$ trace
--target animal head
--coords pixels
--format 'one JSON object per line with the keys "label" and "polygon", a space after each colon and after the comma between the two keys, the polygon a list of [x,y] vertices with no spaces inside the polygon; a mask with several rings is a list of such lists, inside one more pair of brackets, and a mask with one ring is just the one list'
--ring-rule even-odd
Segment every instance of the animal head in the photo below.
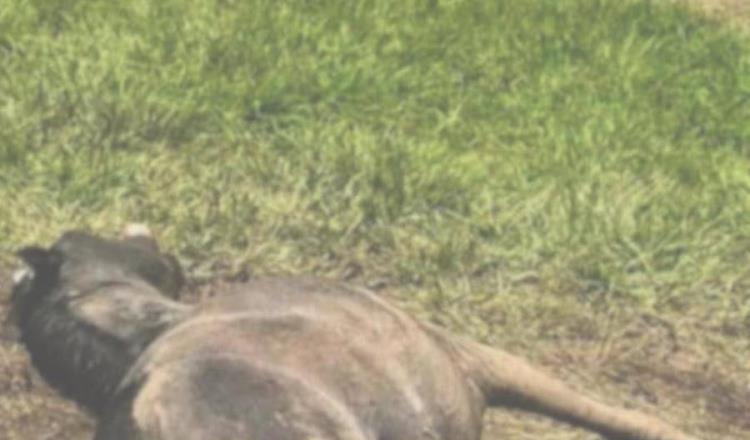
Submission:
{"label": "animal head", "polygon": [[20,338],[30,353],[32,362],[46,380],[63,394],[95,413],[103,410],[124,374],[144,348],[165,328],[189,312],[189,308],[170,298],[176,296],[183,284],[182,270],[174,258],[161,252],[149,231],[143,227],[129,227],[119,239],[107,239],[78,231],[67,232],[50,247],[32,246],[21,249],[17,254],[27,266],[15,273],[10,318],[20,330]]}
{"label": "animal head", "polygon": [[139,279],[151,285],[164,295],[175,298],[184,284],[183,272],[177,260],[171,255],[162,253],[147,227],[141,225],[128,225],[119,239],[106,239],[82,231],[68,231],[50,247],[30,246],[20,250],[16,253],[26,266],[14,273],[12,300],[16,313],[23,315],[43,300],[63,301],[68,297],[80,294],[80,290],[92,285],[109,282],[120,279]]}

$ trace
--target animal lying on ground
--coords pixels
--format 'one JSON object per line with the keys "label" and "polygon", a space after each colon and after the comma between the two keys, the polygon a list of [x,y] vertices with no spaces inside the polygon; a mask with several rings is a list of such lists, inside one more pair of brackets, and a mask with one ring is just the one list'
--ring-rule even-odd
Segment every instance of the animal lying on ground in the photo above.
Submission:
{"label": "animal lying on ground", "polygon": [[51,248],[29,247],[18,252],[30,269],[16,277],[12,298],[14,318],[33,363],[49,383],[93,413],[98,419],[95,440],[479,440],[485,407],[519,408],[546,415],[618,440],[698,440],[656,419],[638,412],[610,407],[576,392],[515,356],[452,334],[414,318],[368,291],[314,278],[261,278],[228,287],[226,292],[195,306],[184,305],[171,298],[182,284],[181,268],[163,254],[145,229],[132,228],[138,233],[113,241],[80,232],[67,232]]}

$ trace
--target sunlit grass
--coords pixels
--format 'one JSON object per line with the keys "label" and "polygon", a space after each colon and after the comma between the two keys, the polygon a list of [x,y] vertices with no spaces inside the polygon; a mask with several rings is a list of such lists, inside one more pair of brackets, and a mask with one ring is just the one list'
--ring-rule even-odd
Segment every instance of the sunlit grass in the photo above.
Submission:
{"label": "sunlit grass", "polygon": [[568,296],[577,304],[599,306],[615,299],[645,310],[678,310],[699,303],[735,320],[750,317],[748,265],[750,238],[750,124],[750,58],[746,38],[666,4],[641,1],[411,1],[401,2],[135,1],[0,1],[0,229],[5,260],[22,243],[51,240],[64,228],[81,227],[112,231],[128,220],[148,221],[194,270],[210,274],[212,262],[249,263],[261,272],[315,272],[336,276],[351,266],[362,267],[361,283],[381,278],[425,304],[446,304],[512,294],[515,278],[534,278],[539,295]]}

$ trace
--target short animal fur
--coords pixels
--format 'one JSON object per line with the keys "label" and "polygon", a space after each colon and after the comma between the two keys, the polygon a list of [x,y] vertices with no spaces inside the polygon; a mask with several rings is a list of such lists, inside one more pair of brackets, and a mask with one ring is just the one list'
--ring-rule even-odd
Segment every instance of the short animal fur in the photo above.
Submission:
{"label": "short animal fur", "polygon": [[94,413],[99,420],[95,440],[479,440],[484,408],[500,406],[537,412],[618,440],[698,440],[658,420],[637,412],[610,407],[582,395],[513,355],[454,335],[412,317],[370,292],[314,278],[265,278],[229,287],[227,292],[197,306],[186,306],[168,297],[180,289],[181,269],[159,251],[154,241],[142,236],[110,241],[76,231],[66,234],[49,249],[35,247],[22,250],[19,255],[32,269],[31,275],[19,278],[13,293],[14,315],[35,366],[50,383]]}

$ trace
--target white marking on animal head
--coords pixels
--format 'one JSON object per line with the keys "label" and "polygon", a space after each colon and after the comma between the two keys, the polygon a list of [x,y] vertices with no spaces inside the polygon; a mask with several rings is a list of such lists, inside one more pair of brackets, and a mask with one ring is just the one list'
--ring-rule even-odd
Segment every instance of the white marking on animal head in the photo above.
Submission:
{"label": "white marking on animal head", "polygon": [[33,279],[35,274],[32,268],[27,266],[20,268],[13,272],[12,277],[13,284],[14,286],[18,285],[24,281],[28,279]]}
{"label": "white marking on animal head", "polygon": [[153,234],[150,228],[146,224],[140,223],[130,223],[125,226],[122,232],[121,236],[124,238],[140,237],[144,237],[153,238]]}

